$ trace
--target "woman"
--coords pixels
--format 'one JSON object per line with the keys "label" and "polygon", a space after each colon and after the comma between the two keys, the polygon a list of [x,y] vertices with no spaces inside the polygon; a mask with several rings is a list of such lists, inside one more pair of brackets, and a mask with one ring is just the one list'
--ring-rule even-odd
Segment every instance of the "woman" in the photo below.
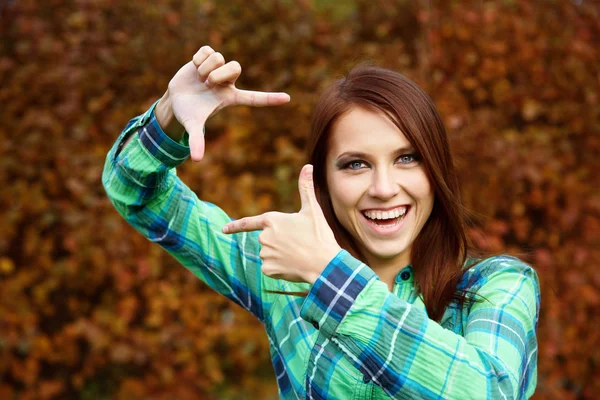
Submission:
{"label": "woman", "polygon": [[540,297],[536,272],[513,257],[469,258],[458,188],[445,131],[430,98],[412,82],[396,72],[375,68],[357,68],[327,91],[316,106],[310,142],[310,164],[303,168],[298,182],[303,208],[296,214],[270,213],[233,221],[218,207],[202,201],[175,176],[174,168],[190,156],[198,162],[204,153],[203,127],[207,118],[230,105],[271,106],[289,102],[287,94],[240,91],[234,85],[242,70],[237,62],[225,62],[223,56],[206,45],[174,76],[165,95],[142,116],[132,119],[108,154],[102,181],[116,209],[142,234],[161,245],[203,281],[258,317],[264,323],[271,345],[271,353],[281,398],[379,399],[384,398],[530,398],[536,386],[537,352],[536,330]]}

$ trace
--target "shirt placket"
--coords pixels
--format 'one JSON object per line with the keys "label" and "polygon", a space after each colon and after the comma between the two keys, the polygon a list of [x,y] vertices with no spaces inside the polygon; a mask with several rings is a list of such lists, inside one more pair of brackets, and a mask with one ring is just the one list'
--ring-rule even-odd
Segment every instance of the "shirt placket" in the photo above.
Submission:
{"label": "shirt placket", "polygon": [[393,292],[398,298],[408,301],[413,291],[413,281],[414,275],[412,270],[412,266],[409,265],[402,269],[396,276],[394,285]]}

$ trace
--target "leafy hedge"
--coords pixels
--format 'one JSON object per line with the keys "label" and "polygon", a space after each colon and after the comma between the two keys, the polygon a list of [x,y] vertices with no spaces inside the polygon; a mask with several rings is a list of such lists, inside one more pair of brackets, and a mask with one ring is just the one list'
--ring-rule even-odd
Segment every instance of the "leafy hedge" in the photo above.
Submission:
{"label": "leafy hedge", "polygon": [[430,92],[445,119],[458,157],[464,200],[482,218],[470,228],[474,241],[491,252],[515,252],[536,267],[543,285],[542,317],[539,328],[539,380],[537,399],[593,399],[599,392],[600,332],[592,326],[600,309],[600,200],[598,172],[600,168],[600,7],[594,1],[446,1],[427,2],[360,0],[342,5],[329,1],[231,0],[226,2],[159,0],[153,2],[105,0],[21,0],[0,4],[0,260],[0,399],[103,398],[269,398],[277,395],[266,339],[259,322],[208,289],[160,249],[139,236],[113,210],[102,189],[100,177],[105,154],[128,120],[146,109],[163,92],[171,76],[205,42],[244,66],[241,87],[268,90],[287,90],[292,96],[292,104],[275,109],[230,109],[209,122],[207,157],[201,164],[185,163],[179,174],[202,198],[220,205],[234,217],[275,209],[289,212],[298,208],[296,179],[303,162],[311,108],[320,90],[359,61],[366,60],[404,72]]}

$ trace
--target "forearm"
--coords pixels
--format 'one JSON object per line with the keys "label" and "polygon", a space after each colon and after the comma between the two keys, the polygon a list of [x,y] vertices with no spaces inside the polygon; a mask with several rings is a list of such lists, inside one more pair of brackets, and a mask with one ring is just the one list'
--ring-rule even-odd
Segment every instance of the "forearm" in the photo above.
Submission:
{"label": "forearm", "polygon": [[[172,112],[168,90],[167,91],[164,96],[159,100],[154,109],[155,117],[162,129],[164,133],[168,135],[172,140],[179,143],[182,139],[184,137],[185,131],[184,127],[179,123]],[[134,139],[135,135],[129,135],[122,143],[121,148],[125,147]]]}
{"label": "forearm", "polygon": [[[448,330],[428,318],[425,312],[402,300],[395,298],[391,292],[388,296],[374,299],[369,303],[382,305],[376,313],[386,315],[385,326],[373,331],[371,324],[367,322],[365,316],[375,311],[375,307],[368,307],[348,318],[330,339],[346,354],[350,356],[355,366],[363,373],[365,381],[371,381],[382,388],[393,398],[426,398],[477,399],[491,399],[502,398],[501,392],[509,398],[516,398],[517,379],[507,367],[492,355],[467,343],[463,337]],[[382,289],[368,290],[364,297],[387,289],[383,286]],[[384,284],[378,281],[372,285]]]}
{"label": "forearm", "polygon": [[390,396],[396,398],[422,397],[465,398],[522,398],[530,395],[535,387],[537,348],[535,337],[536,299],[536,282],[528,270],[506,269],[485,286],[488,290],[484,295],[491,303],[479,303],[472,307],[464,332],[457,334],[429,319],[422,305],[408,303],[390,292],[368,267],[342,252],[325,270],[311,290],[301,310],[301,316],[309,322],[318,324],[320,331],[336,344],[363,374],[365,381],[372,381],[379,386]]}
{"label": "forearm", "polygon": [[146,114],[132,121],[121,135],[107,155],[103,176],[103,184],[108,195],[117,210],[129,224],[151,241],[160,245],[195,275],[215,290],[247,309],[260,319],[264,318],[262,299],[262,275],[260,271],[259,245],[255,234],[246,234],[230,237],[221,233],[222,226],[231,220],[220,207],[199,200],[195,193],[177,177],[174,168],[189,156],[189,148],[183,144],[174,142],[161,131],[151,112],[152,108]]}
{"label": "forearm", "polygon": [[176,178],[174,168],[182,163],[189,155],[189,148],[181,143],[176,143],[159,132],[160,128],[154,116],[155,104],[146,113],[133,119],[120,135],[107,155],[103,173],[103,184],[109,197],[126,205],[137,206],[150,201],[157,196],[159,191],[166,189],[166,179],[170,173]]}

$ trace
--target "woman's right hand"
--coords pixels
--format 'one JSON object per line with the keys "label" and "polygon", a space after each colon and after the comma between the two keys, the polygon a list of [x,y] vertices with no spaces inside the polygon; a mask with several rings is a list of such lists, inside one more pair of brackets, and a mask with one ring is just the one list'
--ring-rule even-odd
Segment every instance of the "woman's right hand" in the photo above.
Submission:
{"label": "woman's right hand", "polygon": [[234,86],[241,73],[241,66],[237,61],[231,61],[226,63],[223,56],[208,46],[203,46],[194,56],[192,61],[183,66],[170,81],[167,91],[157,105],[155,112],[157,120],[165,132],[176,141],[180,139],[184,129],[190,134],[189,141],[192,161],[199,162],[204,154],[204,126],[207,119],[225,107],[233,105],[245,105],[257,107],[281,105],[290,101],[290,96],[285,93],[274,93],[240,90]]}

